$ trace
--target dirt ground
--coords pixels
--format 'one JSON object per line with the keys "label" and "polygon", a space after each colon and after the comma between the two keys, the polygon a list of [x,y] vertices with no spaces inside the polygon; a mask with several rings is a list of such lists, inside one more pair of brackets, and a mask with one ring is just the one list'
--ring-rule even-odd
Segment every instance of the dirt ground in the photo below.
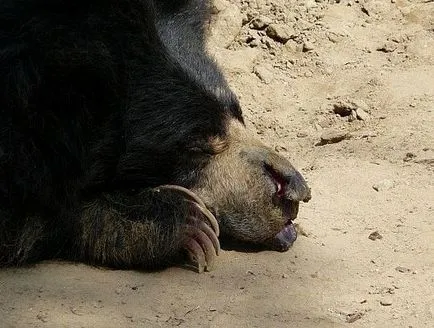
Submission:
{"label": "dirt ground", "polygon": [[430,0],[306,0],[217,0],[215,4],[215,16],[211,27],[210,50],[224,70],[231,85],[240,98],[248,125],[261,138],[294,163],[303,173],[313,189],[313,201],[303,205],[297,220],[301,234],[292,248],[286,253],[267,252],[249,253],[226,249],[219,258],[215,271],[200,275],[176,267],[153,273],[101,269],[73,263],[47,262],[32,268],[0,270],[0,327],[361,327],[434,327],[434,2]]}

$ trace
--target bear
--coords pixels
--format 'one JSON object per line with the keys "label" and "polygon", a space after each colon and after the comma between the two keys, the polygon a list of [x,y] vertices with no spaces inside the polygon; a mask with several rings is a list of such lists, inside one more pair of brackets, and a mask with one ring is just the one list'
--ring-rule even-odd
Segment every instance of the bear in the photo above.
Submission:
{"label": "bear", "polygon": [[288,250],[297,237],[293,222],[297,215],[300,202],[310,201],[311,190],[302,175],[284,158],[258,140],[247,130],[239,102],[218,66],[206,49],[207,28],[211,13],[209,0],[77,0],[3,0],[0,4],[0,266],[17,266],[54,258],[80,261],[90,264],[124,269],[133,268],[152,270],[188,262],[199,272],[212,270],[220,250],[220,236],[280,251]]}

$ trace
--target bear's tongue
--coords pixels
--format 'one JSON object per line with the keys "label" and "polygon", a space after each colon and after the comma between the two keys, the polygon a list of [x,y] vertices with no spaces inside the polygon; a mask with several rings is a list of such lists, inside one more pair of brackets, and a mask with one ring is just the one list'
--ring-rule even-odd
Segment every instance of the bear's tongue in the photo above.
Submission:
{"label": "bear's tongue", "polygon": [[277,248],[281,251],[286,251],[290,248],[297,238],[297,232],[294,225],[292,221],[288,221],[288,222],[280,232],[275,236],[275,240]]}

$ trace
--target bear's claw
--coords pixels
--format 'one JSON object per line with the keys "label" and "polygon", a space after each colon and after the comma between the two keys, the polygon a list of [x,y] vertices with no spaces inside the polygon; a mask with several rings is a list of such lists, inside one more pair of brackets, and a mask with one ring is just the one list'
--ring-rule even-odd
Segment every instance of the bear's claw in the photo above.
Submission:
{"label": "bear's claw", "polygon": [[[194,209],[192,214],[189,218],[187,223],[189,230],[188,235],[190,237],[184,246],[188,253],[190,259],[198,272],[211,271],[213,268],[216,257],[219,255],[220,249],[220,244],[218,239],[219,233],[219,224],[215,217],[206,207],[202,200],[195,194],[191,191],[183,187],[176,185],[163,185],[156,188],[156,191],[165,190],[172,190],[180,193],[193,205]],[[203,218],[207,218],[208,224],[204,222]]]}

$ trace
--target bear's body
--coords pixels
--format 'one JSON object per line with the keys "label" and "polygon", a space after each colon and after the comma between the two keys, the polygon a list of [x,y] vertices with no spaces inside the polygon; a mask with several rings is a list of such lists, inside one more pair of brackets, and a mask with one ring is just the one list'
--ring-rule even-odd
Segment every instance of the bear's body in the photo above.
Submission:
{"label": "bear's body", "polygon": [[122,267],[136,266],[153,268],[170,263],[191,238],[200,220],[190,221],[191,205],[180,192],[155,190],[157,186],[168,184],[194,189],[203,179],[203,172],[221,151],[218,144],[228,144],[228,129],[232,121],[244,123],[239,104],[216,65],[207,55],[205,49],[205,27],[208,17],[208,2],[196,0],[171,1],[129,0],[88,1],[40,0],[5,0],[0,3],[0,265],[17,264],[57,256]]}

